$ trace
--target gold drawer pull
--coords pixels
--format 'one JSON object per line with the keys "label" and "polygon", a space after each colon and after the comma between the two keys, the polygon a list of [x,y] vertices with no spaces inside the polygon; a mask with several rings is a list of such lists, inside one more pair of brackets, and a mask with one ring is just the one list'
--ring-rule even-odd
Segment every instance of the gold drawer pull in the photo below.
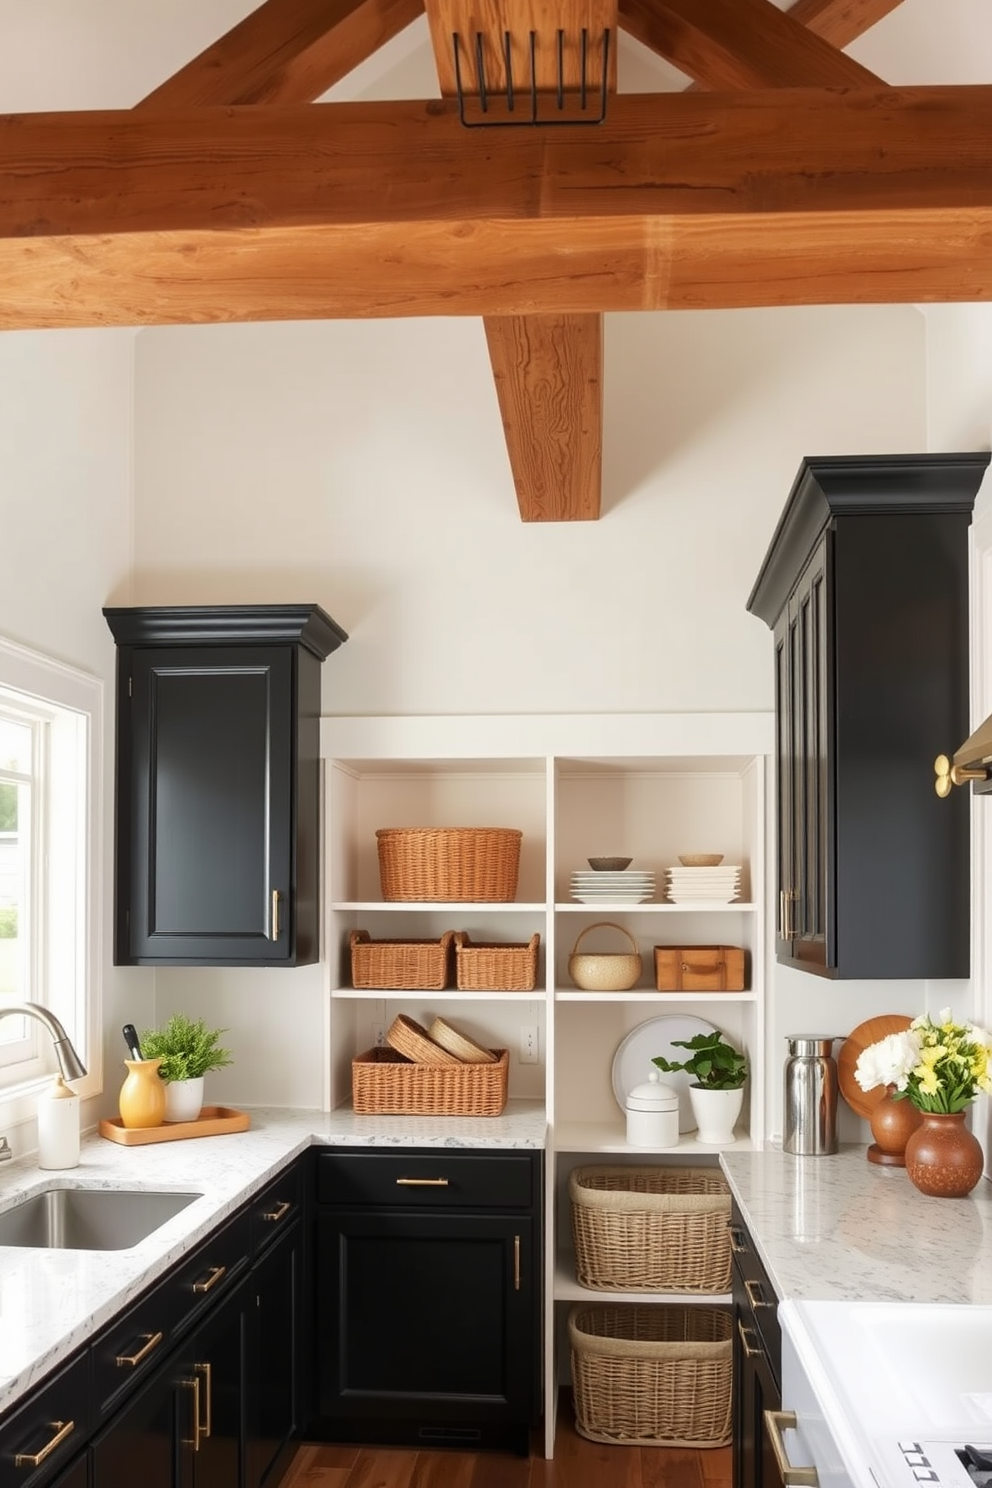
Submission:
{"label": "gold drawer pull", "polygon": [[75,1422],[70,1420],[65,1422],[57,1421],[49,1423],[55,1434],[40,1451],[34,1454],[20,1453],[15,1455],[14,1463],[15,1467],[38,1467],[64,1442],[75,1429]]}
{"label": "gold drawer pull", "polygon": [[756,1335],[752,1329],[746,1327],[738,1319],[738,1329],[744,1354],[748,1358],[759,1357],[762,1353],[761,1346],[751,1347],[749,1343],[749,1339],[755,1339]]}
{"label": "gold drawer pull", "polygon": [[760,1282],[746,1279],[744,1286],[748,1299],[753,1308],[774,1308],[776,1303],[765,1299],[762,1294],[762,1286]]}
{"label": "gold drawer pull", "polygon": [[514,1235],[514,1284],[515,1290],[519,1292],[521,1288],[521,1241],[519,1235]]}
{"label": "gold drawer pull", "polygon": [[200,1449],[201,1426],[200,1421],[200,1378],[198,1374],[192,1379],[182,1379],[180,1384],[193,1392],[192,1417],[192,1438],[183,1440],[183,1445],[191,1446],[194,1453],[198,1453]]}
{"label": "gold drawer pull", "polygon": [[396,1178],[396,1185],[403,1186],[445,1187],[449,1185],[449,1180],[446,1178]]}
{"label": "gold drawer pull", "polygon": [[136,1367],[145,1360],[162,1341],[163,1337],[162,1331],[151,1334],[140,1335],[145,1341],[143,1346],[136,1353],[129,1355],[117,1356],[115,1360],[117,1367]]}
{"label": "gold drawer pull", "polygon": [[194,1282],[192,1289],[194,1293],[204,1294],[210,1291],[225,1276],[227,1267],[223,1266],[209,1267],[209,1277],[205,1280]]}
{"label": "gold drawer pull", "polygon": [[748,1254],[749,1248],[744,1238],[743,1232],[738,1228],[734,1226],[729,1226],[730,1240],[731,1251],[735,1254]]}
{"label": "gold drawer pull", "polygon": [[203,1378],[205,1386],[205,1420],[199,1427],[199,1434],[204,1437],[210,1437],[212,1430],[212,1368],[210,1362],[195,1364],[195,1373]]}
{"label": "gold drawer pull", "polygon": [[782,1483],[788,1488],[818,1488],[818,1475],[815,1467],[795,1467],[790,1464],[782,1437],[783,1431],[796,1429],[797,1419],[795,1412],[766,1410],[764,1414],[765,1425]]}
{"label": "gold drawer pull", "polygon": [[275,1209],[262,1214],[262,1218],[267,1221],[277,1222],[283,1218],[289,1211],[292,1207],[291,1201],[283,1201],[278,1203]]}

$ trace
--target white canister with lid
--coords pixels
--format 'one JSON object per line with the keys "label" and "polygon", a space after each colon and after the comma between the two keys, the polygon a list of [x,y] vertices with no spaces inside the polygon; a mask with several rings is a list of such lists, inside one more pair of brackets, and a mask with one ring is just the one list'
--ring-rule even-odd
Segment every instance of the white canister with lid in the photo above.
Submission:
{"label": "white canister with lid", "polygon": [[41,1169],[66,1169],[78,1165],[80,1157],[80,1099],[59,1074],[38,1099],[37,1110],[38,1140],[38,1164]]}
{"label": "white canister with lid", "polygon": [[658,1070],[651,1070],[647,1082],[633,1087],[628,1094],[626,1101],[626,1140],[629,1145],[655,1149],[665,1149],[677,1146],[679,1141],[679,1096],[674,1087],[661,1083]]}

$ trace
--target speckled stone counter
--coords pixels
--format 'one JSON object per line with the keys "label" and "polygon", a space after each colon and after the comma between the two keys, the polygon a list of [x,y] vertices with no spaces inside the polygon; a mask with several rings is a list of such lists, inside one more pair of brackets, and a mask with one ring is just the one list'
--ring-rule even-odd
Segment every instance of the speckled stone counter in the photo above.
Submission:
{"label": "speckled stone counter", "polygon": [[201,1196],[134,1247],[115,1251],[43,1250],[0,1246],[0,1414],[73,1352],[244,1203],[293,1158],[312,1145],[416,1147],[544,1148],[547,1123],[542,1102],[510,1101],[501,1116],[486,1118],[425,1118],[358,1117],[346,1110],[331,1112],[252,1109],[250,1130],[235,1134],[134,1146],[120,1145],[95,1135],[84,1139],[79,1167],[44,1173],[30,1157],[0,1166],[0,1209],[47,1187],[195,1191]]}
{"label": "speckled stone counter", "polygon": [[968,1198],[954,1200],[926,1197],[913,1187],[904,1170],[867,1163],[864,1146],[858,1144],[829,1157],[796,1157],[771,1148],[756,1152],[725,1149],[720,1162],[780,1300],[872,1300],[955,1303],[992,1303],[992,1183],[983,1180]]}

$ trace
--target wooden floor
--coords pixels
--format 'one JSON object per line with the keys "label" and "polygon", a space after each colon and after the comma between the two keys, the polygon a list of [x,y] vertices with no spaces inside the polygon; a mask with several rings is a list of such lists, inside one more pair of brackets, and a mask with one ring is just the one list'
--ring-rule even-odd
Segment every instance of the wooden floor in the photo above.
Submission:
{"label": "wooden floor", "polygon": [[[554,1460],[533,1455],[527,1460],[510,1454],[445,1452],[309,1444],[300,1447],[280,1488],[731,1488],[731,1447],[702,1450],[608,1446],[591,1442],[577,1435],[567,1402],[560,1411]],[[541,1449],[535,1436],[535,1452]]]}

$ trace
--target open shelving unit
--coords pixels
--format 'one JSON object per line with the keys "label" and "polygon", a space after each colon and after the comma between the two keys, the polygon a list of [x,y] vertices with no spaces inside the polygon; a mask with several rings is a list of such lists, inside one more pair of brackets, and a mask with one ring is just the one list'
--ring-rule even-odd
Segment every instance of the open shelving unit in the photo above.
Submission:
{"label": "open shelving unit", "polygon": [[[560,1348],[568,1306],[575,1300],[615,1296],[578,1287],[570,1258],[567,1191],[568,1171],[585,1161],[716,1163],[719,1152],[684,1133],[677,1148],[659,1154],[628,1146],[611,1076],[613,1053],[626,1035],[649,1019],[671,1015],[699,1017],[719,1027],[749,1058],[751,1074],[737,1141],[761,1146],[764,1132],[765,1080],[764,1022],[768,909],[765,860],[767,790],[774,735],[772,714],[638,714],[529,717],[322,718],[325,816],[325,954],[328,1018],[327,1106],[332,1109],[350,1102],[352,1056],[372,1046],[398,1011],[428,1024],[438,1006],[473,1039],[510,1050],[509,1098],[544,1101],[548,1129],[544,1296],[546,1453],[552,1455],[558,1375],[568,1381],[567,1349]],[[523,830],[517,899],[511,904],[420,904],[383,902],[379,888],[376,829],[401,826],[507,826]],[[522,943],[537,931],[541,940],[535,991],[397,992],[351,986],[349,934],[360,927],[374,938],[432,939],[449,929],[464,929],[474,941]],[[745,947],[749,972],[746,991],[735,993],[662,993],[654,989],[653,945],[731,944]],[[578,990],[568,977],[568,957],[582,931],[602,921],[619,924],[637,943],[644,969],[638,985],[629,992],[594,993]],[[657,898],[640,904],[583,904],[570,898],[570,874],[593,854],[623,852],[656,874]],[[689,851],[718,851],[742,866],[741,897],[730,904],[664,902],[665,870]],[[521,1028],[538,1027],[539,1062],[520,1062]],[[633,1300],[726,1302],[722,1296],[639,1295]]]}

